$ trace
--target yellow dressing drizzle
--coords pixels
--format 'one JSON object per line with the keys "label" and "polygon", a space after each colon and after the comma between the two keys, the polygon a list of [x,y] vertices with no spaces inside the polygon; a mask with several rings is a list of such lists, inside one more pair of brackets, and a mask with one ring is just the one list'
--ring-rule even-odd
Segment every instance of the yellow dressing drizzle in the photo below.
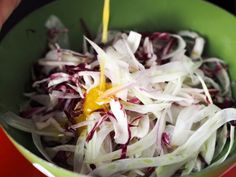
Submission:
{"label": "yellow dressing drizzle", "polygon": [[103,15],[103,24],[102,39],[102,43],[106,43],[108,39],[108,29],[110,14],[110,0],[104,0]]}
{"label": "yellow dressing drizzle", "polygon": [[103,91],[105,91],[106,84],[105,71],[105,63],[103,58],[101,58],[100,63],[100,83],[99,87],[100,85],[100,90]]}
{"label": "yellow dressing drizzle", "polygon": [[[85,99],[83,106],[83,113],[79,116],[75,118],[75,122],[78,123],[85,121],[86,121],[87,117],[93,112],[100,109],[107,109],[107,103],[109,102],[110,98],[100,98],[106,90],[111,88],[111,84],[107,84],[106,82],[105,73],[105,63],[104,58],[101,58],[100,61],[100,81],[99,86],[93,88],[86,94]],[[102,39],[102,43],[106,43],[108,39],[108,29],[110,14],[110,0],[104,0],[103,17],[103,24]],[[80,134],[83,132],[85,132],[85,128],[87,127],[83,127],[78,129],[77,133]]]}
{"label": "yellow dressing drizzle", "polygon": [[[111,88],[111,85],[106,83],[105,72],[105,62],[104,58],[101,58],[100,61],[100,81],[99,86],[91,89],[86,95],[85,101],[83,107],[83,113],[87,116],[92,112],[97,110],[100,109],[104,108],[104,103],[105,105],[108,101],[108,98],[102,99],[100,99],[100,97],[106,90],[107,89]],[[106,43],[108,38],[108,28],[110,12],[110,0],[104,0],[103,15],[103,22],[102,41],[104,43]]]}

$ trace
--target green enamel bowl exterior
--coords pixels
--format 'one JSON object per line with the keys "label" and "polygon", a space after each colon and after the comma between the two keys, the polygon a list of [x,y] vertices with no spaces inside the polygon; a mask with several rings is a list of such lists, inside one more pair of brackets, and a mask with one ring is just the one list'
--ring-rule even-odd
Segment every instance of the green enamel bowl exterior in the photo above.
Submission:
{"label": "green enamel bowl exterior", "polygon": [[[82,37],[82,32],[79,21],[82,18],[95,35],[101,24],[101,20],[103,1],[93,0],[58,0],[37,10],[16,25],[6,36],[0,43],[0,110],[2,113],[7,110],[17,112],[20,106],[25,100],[22,94],[28,87],[30,79],[30,69],[33,63],[44,54],[47,48],[46,37],[46,32],[44,24],[49,15],[55,14],[63,21],[70,31],[69,32],[72,49],[79,50],[81,45]],[[236,79],[236,35],[235,31],[236,27],[236,21],[235,17],[221,9],[203,1],[184,0],[111,0],[111,14],[110,29],[115,29],[145,31],[165,31],[192,30],[198,32],[207,39],[207,45],[205,53],[209,56],[216,56],[224,59],[229,65],[232,79]],[[6,130],[19,150],[26,158],[32,162],[40,164],[57,177],[74,177],[83,176],[68,171],[51,164],[45,161],[38,156],[39,154],[32,143],[31,136],[9,127]],[[200,173],[195,174],[194,176],[217,176],[221,173],[236,161],[236,154],[232,153],[230,158],[220,166],[204,170]],[[236,93],[236,89],[233,88],[234,95]]]}

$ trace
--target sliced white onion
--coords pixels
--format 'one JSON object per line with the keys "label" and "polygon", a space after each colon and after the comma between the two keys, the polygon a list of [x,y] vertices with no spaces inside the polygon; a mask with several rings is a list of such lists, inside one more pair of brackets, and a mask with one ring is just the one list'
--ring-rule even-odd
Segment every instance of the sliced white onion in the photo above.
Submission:
{"label": "sliced white onion", "polygon": [[116,119],[111,119],[111,120],[113,123],[115,133],[115,137],[114,138],[117,144],[124,144],[128,141],[129,137],[128,128],[128,123],[127,116],[124,111],[123,109],[122,111],[122,106],[118,101],[112,100],[110,103],[110,107],[112,112],[114,115]]}

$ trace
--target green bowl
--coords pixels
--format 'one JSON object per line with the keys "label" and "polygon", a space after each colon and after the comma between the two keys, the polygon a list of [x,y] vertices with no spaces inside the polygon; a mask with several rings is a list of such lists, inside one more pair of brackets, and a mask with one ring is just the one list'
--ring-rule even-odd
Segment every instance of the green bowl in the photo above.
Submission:
{"label": "green bowl", "polygon": [[[7,110],[18,112],[19,107],[25,100],[22,94],[26,89],[30,79],[30,69],[33,63],[45,53],[47,46],[44,24],[47,18],[52,14],[57,15],[69,29],[70,38],[72,49],[79,50],[82,42],[82,31],[80,25],[80,18],[84,20],[95,35],[100,26],[101,20],[103,1],[93,0],[58,0],[34,12],[15,26],[0,43],[0,112],[2,113]],[[207,40],[207,48],[205,52],[209,56],[216,56],[222,58],[229,64],[231,77],[236,80],[236,35],[235,31],[236,27],[236,21],[235,17],[221,9],[203,1],[178,0],[111,0],[111,14],[110,29],[122,29],[142,31],[176,31],[186,29],[195,31],[204,36]],[[6,130],[21,153],[30,161],[41,165],[55,176],[62,177],[82,176],[63,169],[47,162],[42,159],[32,143],[31,136],[12,128],[6,128]],[[200,173],[195,174],[192,176],[218,176],[236,161],[236,153],[232,152],[228,160],[217,167],[205,169]],[[233,88],[234,95],[236,95],[236,88]]]}

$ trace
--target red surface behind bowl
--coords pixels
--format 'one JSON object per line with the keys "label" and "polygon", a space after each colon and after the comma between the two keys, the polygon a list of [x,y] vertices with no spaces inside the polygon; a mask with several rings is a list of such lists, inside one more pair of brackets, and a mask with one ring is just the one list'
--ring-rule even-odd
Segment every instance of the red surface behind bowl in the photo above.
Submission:
{"label": "red surface behind bowl", "polygon": [[8,137],[2,128],[0,128],[0,175],[2,177],[45,177],[45,175],[44,175],[33,166],[29,161],[24,158],[22,154],[20,154]]}

